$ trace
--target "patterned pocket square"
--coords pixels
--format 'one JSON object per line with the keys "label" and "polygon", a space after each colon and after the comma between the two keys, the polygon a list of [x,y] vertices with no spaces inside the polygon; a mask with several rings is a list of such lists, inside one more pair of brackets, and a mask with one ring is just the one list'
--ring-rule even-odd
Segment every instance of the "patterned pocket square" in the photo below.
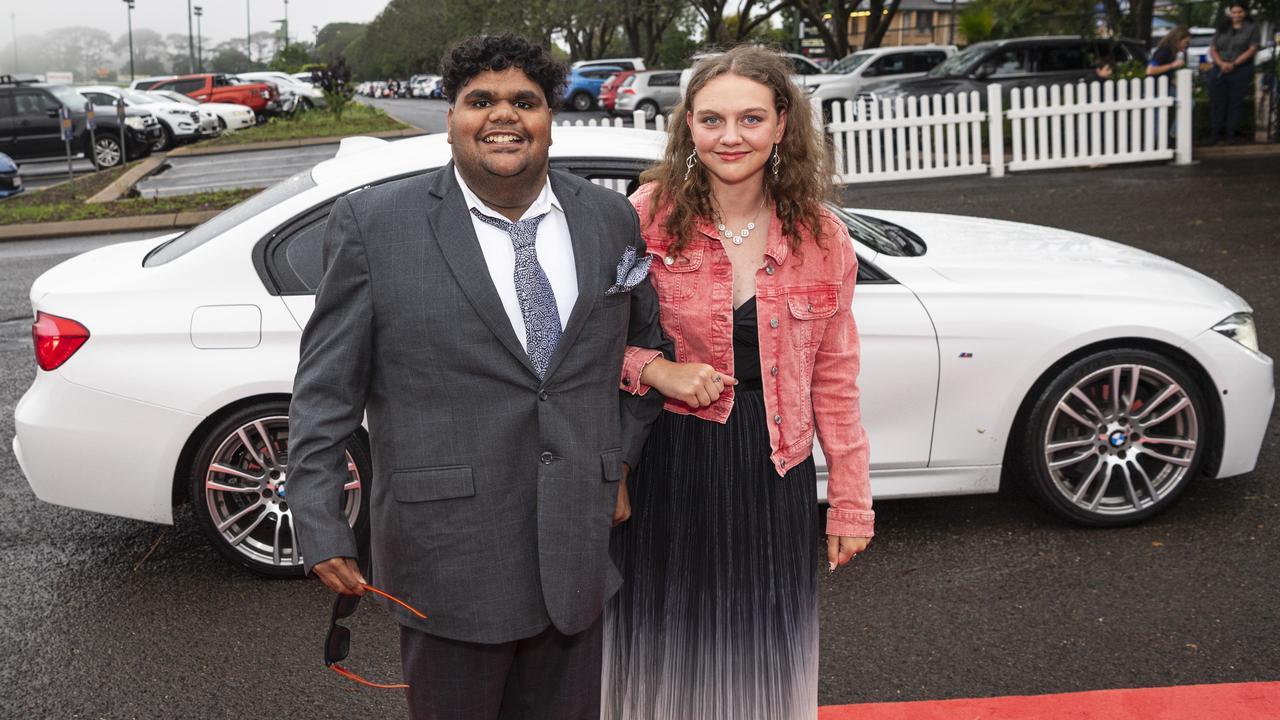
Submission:
{"label": "patterned pocket square", "polygon": [[652,256],[648,255],[642,258],[637,258],[637,252],[635,246],[628,245],[625,250],[617,267],[615,284],[607,289],[606,295],[613,295],[630,291],[646,277],[652,261]]}

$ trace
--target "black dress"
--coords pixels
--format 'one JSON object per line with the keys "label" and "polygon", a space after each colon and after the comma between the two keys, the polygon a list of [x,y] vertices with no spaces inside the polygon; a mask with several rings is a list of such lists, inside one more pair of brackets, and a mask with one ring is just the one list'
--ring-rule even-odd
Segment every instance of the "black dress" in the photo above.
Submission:
{"label": "black dress", "polygon": [[735,394],[732,412],[725,424],[667,412],[661,413],[629,482],[633,517],[614,531],[612,550],[625,582],[605,613],[603,715],[608,720],[788,720],[816,718],[818,658],[817,581],[820,531],[814,462],[810,457],[780,477],[771,462],[766,412],[761,388],[756,309],[754,297],[734,311]]}

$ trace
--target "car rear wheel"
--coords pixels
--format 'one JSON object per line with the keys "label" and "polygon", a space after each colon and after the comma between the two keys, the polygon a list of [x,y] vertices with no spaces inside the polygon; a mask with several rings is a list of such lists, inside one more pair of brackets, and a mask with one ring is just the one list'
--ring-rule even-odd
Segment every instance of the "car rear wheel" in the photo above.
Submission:
{"label": "car rear wheel", "polygon": [[111,135],[98,135],[95,140],[94,147],[94,163],[99,168],[108,168],[120,165],[123,159],[123,155],[119,139]]}
{"label": "car rear wheel", "polygon": [[[199,524],[215,548],[227,559],[258,574],[273,577],[300,577],[305,575],[295,522],[287,501],[288,439],[288,402],[272,401],[253,405],[231,415],[208,432],[195,456],[190,478],[190,495]],[[347,473],[340,510],[355,531],[359,546],[367,548],[369,484],[372,474],[370,455],[361,440],[354,435],[346,442]]]}
{"label": "car rear wheel", "polygon": [[571,104],[575,111],[584,112],[591,110],[594,100],[591,95],[585,92],[576,92],[571,98]]}
{"label": "car rear wheel", "polygon": [[228,126],[224,118],[218,115],[217,120],[218,127],[221,132],[225,132]]}
{"label": "car rear wheel", "polygon": [[1063,370],[1037,397],[1021,433],[1021,467],[1028,471],[1027,486],[1034,498],[1056,514],[1079,524],[1103,527],[1124,526],[1142,521],[1169,507],[1199,471],[1207,451],[1209,430],[1203,390],[1193,376],[1177,363],[1154,352],[1136,349],[1103,351],[1081,359]]}
{"label": "car rear wheel", "polygon": [[167,125],[162,124],[161,129],[162,133],[161,138],[157,139],[152,145],[153,152],[160,152],[165,151],[173,147],[174,141],[174,135]]}
{"label": "car rear wheel", "polygon": [[643,111],[646,121],[652,122],[657,115],[659,111],[657,104],[651,101],[646,100],[639,103],[638,102],[637,109]]}

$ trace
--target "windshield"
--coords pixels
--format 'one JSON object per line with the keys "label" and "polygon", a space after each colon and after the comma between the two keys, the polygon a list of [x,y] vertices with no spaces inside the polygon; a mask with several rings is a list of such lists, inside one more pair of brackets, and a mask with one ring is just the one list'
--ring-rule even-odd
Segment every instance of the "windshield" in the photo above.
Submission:
{"label": "windshield", "polygon": [[77,110],[83,109],[89,101],[87,98],[75,90],[67,86],[58,85],[46,86],[47,90],[51,93],[64,105],[70,108]]}
{"label": "windshield", "polygon": [[848,74],[874,57],[875,53],[869,52],[859,52],[848,55],[834,64],[826,70],[826,74]]}
{"label": "windshield", "polygon": [[163,264],[182,256],[251,218],[307,190],[316,186],[309,168],[228,209],[210,220],[163,244],[151,251],[143,261],[143,267],[151,267]]}
{"label": "windshield", "polygon": [[851,213],[842,208],[827,205],[847,227],[852,238],[878,253],[896,257],[915,257],[924,255],[927,249],[922,239],[913,233],[900,226],[881,220]]}
{"label": "windshield", "polygon": [[127,102],[134,104],[151,104],[163,99],[143,92],[127,89],[122,89],[118,91],[125,98]]}
{"label": "windshield", "polygon": [[966,75],[977,66],[992,47],[993,43],[977,43],[952,56],[933,68],[926,74],[930,77],[950,77]]}
{"label": "windshield", "polygon": [[199,102],[183,94],[171,91],[154,91],[149,94],[163,101],[165,100],[169,101],[178,102],[191,105],[199,105]]}

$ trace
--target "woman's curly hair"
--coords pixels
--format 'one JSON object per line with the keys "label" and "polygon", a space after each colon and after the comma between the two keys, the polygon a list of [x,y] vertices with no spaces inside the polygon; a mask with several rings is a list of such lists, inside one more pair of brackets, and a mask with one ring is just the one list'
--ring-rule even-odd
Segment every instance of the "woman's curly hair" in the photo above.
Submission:
{"label": "woman's curly hair", "polygon": [[547,49],[515,34],[505,33],[498,35],[475,36],[465,39],[450,49],[442,59],[442,90],[451,105],[456,101],[458,92],[475,77],[486,71],[500,72],[513,67],[519,69],[542,89],[549,107],[555,112],[560,108],[568,69],[553,58]]}
{"label": "woman's curly hair", "polygon": [[769,162],[764,169],[764,186],[767,199],[775,202],[782,232],[794,251],[800,251],[803,228],[821,244],[823,237],[823,202],[834,198],[831,162],[824,134],[815,124],[813,111],[803,92],[791,78],[792,66],[779,52],[759,46],[740,46],[697,62],[683,99],[674,110],[668,132],[668,143],[662,159],[642,175],[642,182],[657,181],[648,219],[651,223],[660,208],[671,208],[663,229],[674,239],[671,251],[677,254],[687,245],[699,218],[712,218],[711,188],[707,170],[696,162],[686,181],[686,162],[695,149],[686,116],[693,110],[698,93],[714,78],[730,74],[752,80],[771,89],[778,113],[787,113],[787,122],[782,141],[776,146],[780,160],[776,177]]}

